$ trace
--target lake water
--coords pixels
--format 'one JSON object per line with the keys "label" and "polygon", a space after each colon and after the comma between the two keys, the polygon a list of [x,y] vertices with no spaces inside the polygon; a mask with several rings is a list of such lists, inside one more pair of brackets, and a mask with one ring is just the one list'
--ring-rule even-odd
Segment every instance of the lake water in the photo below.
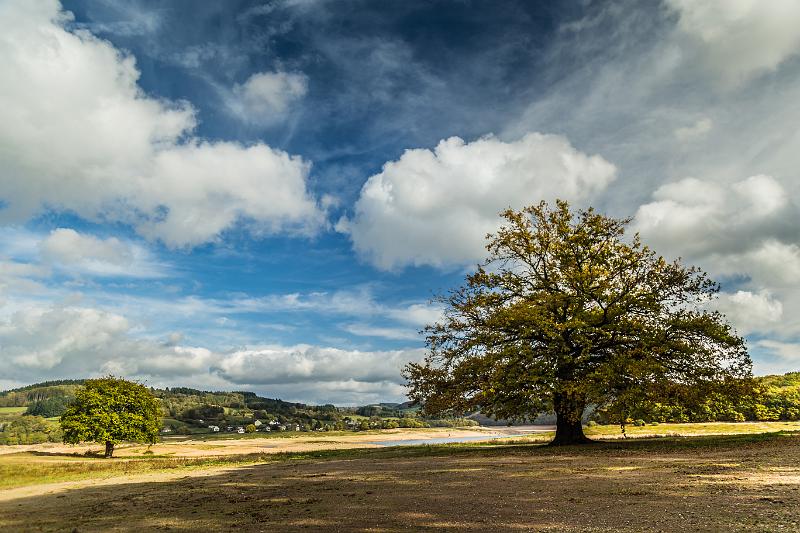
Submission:
{"label": "lake water", "polygon": [[518,435],[503,435],[481,436],[446,437],[438,438],[397,440],[369,442],[372,444],[383,446],[398,446],[427,445],[453,443],[476,441],[483,441],[504,438],[519,437],[524,435],[520,434]]}

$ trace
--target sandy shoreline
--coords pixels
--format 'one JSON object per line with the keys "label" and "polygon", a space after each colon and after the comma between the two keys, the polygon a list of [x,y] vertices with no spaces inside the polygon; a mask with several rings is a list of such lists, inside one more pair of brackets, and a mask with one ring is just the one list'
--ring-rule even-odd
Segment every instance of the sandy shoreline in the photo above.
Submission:
{"label": "sandy shoreline", "polygon": [[[481,437],[491,438],[500,436],[515,435],[527,431],[521,427],[500,427],[401,429],[387,430],[377,432],[327,435],[326,433],[299,433],[289,437],[256,437],[210,440],[180,440],[173,438],[149,447],[154,455],[170,455],[176,457],[191,457],[311,451],[332,449],[379,448],[382,442],[436,439],[446,438]],[[69,445],[57,443],[45,443],[33,445],[0,446],[0,454],[16,453],[33,451],[54,454],[83,454],[88,451],[100,452],[102,447],[97,444]],[[146,445],[134,444],[120,444],[115,451],[115,457],[135,457],[140,456],[149,449]]]}

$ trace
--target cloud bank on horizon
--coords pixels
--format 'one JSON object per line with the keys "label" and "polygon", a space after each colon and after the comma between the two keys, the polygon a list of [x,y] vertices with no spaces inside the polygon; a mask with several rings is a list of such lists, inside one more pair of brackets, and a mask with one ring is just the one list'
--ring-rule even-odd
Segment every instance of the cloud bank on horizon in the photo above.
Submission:
{"label": "cloud bank on horizon", "polygon": [[[39,380],[116,373],[161,385],[251,389],[293,401],[350,403],[403,399],[402,365],[425,354],[419,330],[442,313],[429,297],[459,283],[464,270],[482,259],[485,234],[497,229],[499,210],[560,198],[633,219],[632,227],[658,252],[700,265],[723,284],[718,306],[747,338],[759,374],[800,369],[800,129],[800,44],[798,3],[789,0],[634,3],[567,2],[547,9],[519,1],[490,9],[481,4],[435,5],[425,2],[381,5],[353,0],[334,8],[322,1],[259,1],[214,5],[113,2],[11,0],[0,5],[0,338],[1,388]],[[184,25],[188,9],[198,24]]]}

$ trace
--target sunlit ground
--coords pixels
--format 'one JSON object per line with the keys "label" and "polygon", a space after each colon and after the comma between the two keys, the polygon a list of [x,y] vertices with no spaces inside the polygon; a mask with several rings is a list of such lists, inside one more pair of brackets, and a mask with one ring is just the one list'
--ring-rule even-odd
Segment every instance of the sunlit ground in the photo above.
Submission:
{"label": "sunlit ground", "polygon": [[[192,458],[160,457],[114,460],[26,453],[0,456],[0,479],[17,478],[23,482],[0,493],[0,530],[136,531],[161,528],[176,530],[287,531],[314,529],[391,531],[437,529],[468,530],[506,529],[511,530],[596,531],[629,530],[672,531],[718,530],[789,531],[800,529],[800,432],[648,438],[608,441],[585,447],[550,448],[536,444],[462,444],[445,446],[331,450],[308,453]],[[37,475],[49,480],[74,479],[60,484],[40,484]],[[18,476],[28,471],[28,482]]]}

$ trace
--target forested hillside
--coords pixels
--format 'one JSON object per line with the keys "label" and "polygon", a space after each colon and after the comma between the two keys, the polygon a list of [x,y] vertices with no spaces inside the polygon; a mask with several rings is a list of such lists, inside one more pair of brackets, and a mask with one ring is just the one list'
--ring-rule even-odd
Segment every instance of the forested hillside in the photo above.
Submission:
{"label": "forested hillside", "polygon": [[[363,430],[386,428],[407,427],[471,425],[476,422],[460,419],[443,419],[429,420],[416,417],[418,409],[407,404],[380,404],[358,407],[337,407],[333,405],[309,405],[262,397],[252,392],[240,391],[205,391],[183,387],[164,388],[151,388],[151,392],[160,400],[162,408],[162,435],[176,435],[236,433],[240,432]],[[35,384],[0,393],[0,444],[22,444],[61,440],[58,420],[83,380],[63,380]]]}

